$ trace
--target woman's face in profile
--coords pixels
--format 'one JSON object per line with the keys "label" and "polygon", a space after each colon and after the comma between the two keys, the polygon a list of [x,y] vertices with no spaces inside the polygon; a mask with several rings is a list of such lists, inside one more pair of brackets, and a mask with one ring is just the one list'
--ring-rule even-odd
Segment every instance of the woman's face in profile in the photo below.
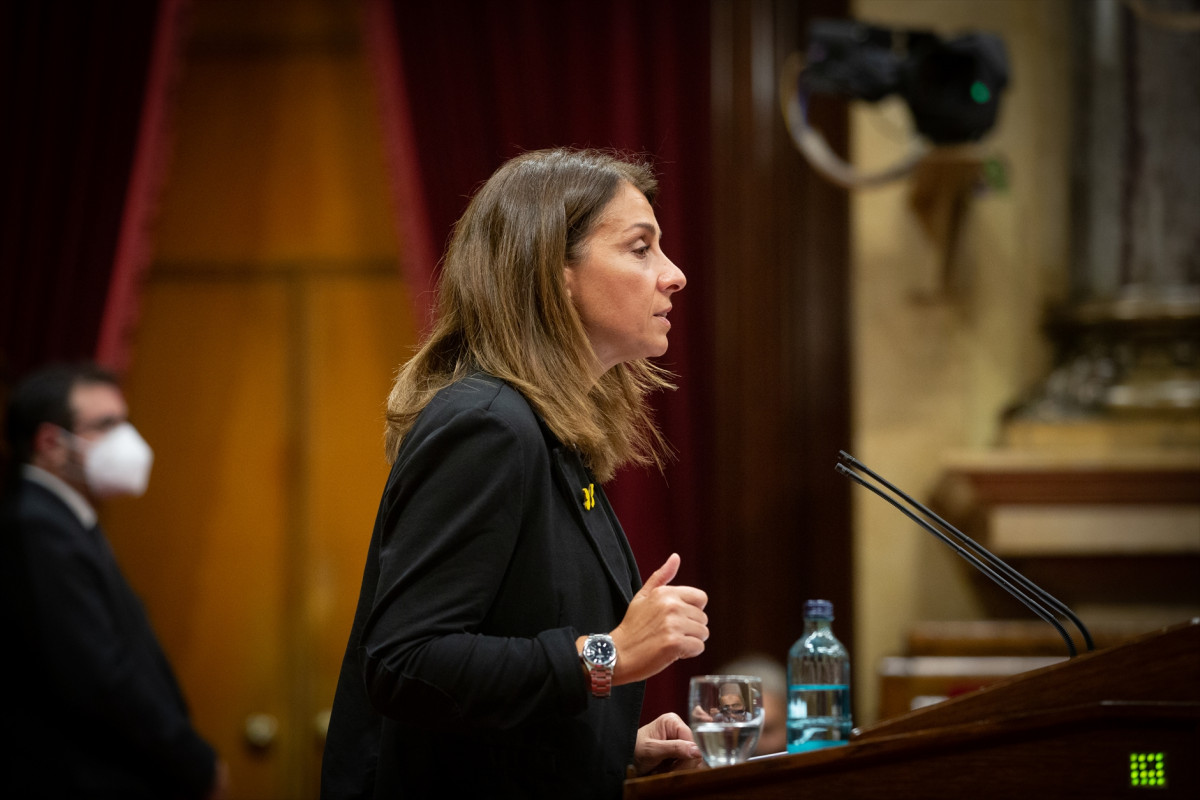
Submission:
{"label": "woman's face in profile", "polygon": [[584,243],[582,258],[564,269],[567,290],[581,318],[603,372],[621,362],[663,355],[668,349],[667,335],[671,326],[667,316],[672,309],[671,296],[686,285],[686,277],[661,250],[661,232],[651,205],[637,188],[627,182],[622,185],[601,215],[595,229]]}

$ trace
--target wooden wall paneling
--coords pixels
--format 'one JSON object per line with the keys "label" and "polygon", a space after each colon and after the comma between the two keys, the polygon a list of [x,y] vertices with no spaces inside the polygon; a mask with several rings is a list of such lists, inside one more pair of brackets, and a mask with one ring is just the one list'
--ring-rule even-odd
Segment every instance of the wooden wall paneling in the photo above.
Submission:
{"label": "wooden wall paneling", "polygon": [[133,419],[157,454],[147,495],[110,503],[101,511],[119,561],[142,598],[187,695],[197,727],[229,763],[237,784],[237,797],[272,797],[283,781],[286,759],[277,758],[279,748],[256,750],[245,746],[244,722],[251,713],[268,714],[286,723],[289,640],[282,636],[290,611],[285,566],[295,511],[290,508],[287,408],[288,364],[281,356],[286,350],[287,295],[279,285],[211,281],[204,283],[160,279],[146,286],[133,366],[125,385]]}
{"label": "wooden wall paneling", "polygon": [[[158,626],[202,731],[231,765],[230,800],[316,798],[323,741],[322,713],[329,708],[356,601],[374,513],[386,471],[382,450],[382,408],[394,371],[416,343],[416,326],[400,275],[378,124],[352,0],[289,0],[247,4],[230,0],[196,0],[193,36],[180,86],[176,153],[165,197],[126,390],[137,422],[160,454],[148,496],[105,510],[115,549]],[[256,713],[276,722],[276,734],[262,747],[248,742],[246,723]]]}
{"label": "wooden wall paneling", "polygon": [[309,558],[302,570],[305,606],[303,639],[307,644],[311,672],[303,701],[305,719],[301,722],[310,786],[317,787],[326,724],[357,600],[376,510],[388,470],[383,448],[385,402],[395,370],[411,353],[417,328],[411,304],[393,264],[363,265],[352,274],[328,277],[313,282],[306,311],[310,350],[309,416],[306,437],[310,468],[307,477],[309,528]]}
{"label": "wooden wall paneling", "polygon": [[[718,476],[712,564],[708,574],[713,663],[756,649],[782,659],[801,630],[803,600],[819,596],[835,601],[837,633],[852,642],[849,494],[832,469],[838,448],[849,448],[848,249],[847,198],[819,181],[790,142],[777,102],[778,69],[789,54],[803,47],[804,27],[810,16],[845,16],[843,0],[808,4],[802,11],[796,4],[767,0],[739,3],[713,1],[714,236],[719,283],[714,294],[716,397],[715,445]],[[845,144],[845,112],[834,108],[819,119],[835,148]]]}

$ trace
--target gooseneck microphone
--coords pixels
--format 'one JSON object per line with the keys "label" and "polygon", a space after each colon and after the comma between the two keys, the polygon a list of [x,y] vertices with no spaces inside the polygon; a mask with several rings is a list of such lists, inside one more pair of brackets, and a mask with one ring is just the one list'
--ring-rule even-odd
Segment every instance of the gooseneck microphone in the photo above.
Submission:
{"label": "gooseneck microphone", "polygon": [[[921,503],[902,491],[844,451],[839,451],[839,459],[835,469],[882,498],[948,546],[1041,618],[1052,625],[1064,639],[1070,656],[1076,656],[1075,643],[1054,612],[1070,620],[1081,633],[1088,651],[1094,650],[1094,644],[1090,634],[1082,622],[1068,607]],[[884,490],[862,476],[860,472],[881,485]],[[905,507],[897,497],[910,507]]]}

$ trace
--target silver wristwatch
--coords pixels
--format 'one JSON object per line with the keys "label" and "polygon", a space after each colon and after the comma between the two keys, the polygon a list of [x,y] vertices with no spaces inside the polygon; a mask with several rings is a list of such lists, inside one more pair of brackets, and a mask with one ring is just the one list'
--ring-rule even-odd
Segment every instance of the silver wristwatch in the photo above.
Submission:
{"label": "silver wristwatch", "polygon": [[580,657],[589,677],[591,694],[598,698],[608,698],[611,693],[613,672],[617,659],[617,652],[612,637],[606,634],[591,634],[585,641]]}

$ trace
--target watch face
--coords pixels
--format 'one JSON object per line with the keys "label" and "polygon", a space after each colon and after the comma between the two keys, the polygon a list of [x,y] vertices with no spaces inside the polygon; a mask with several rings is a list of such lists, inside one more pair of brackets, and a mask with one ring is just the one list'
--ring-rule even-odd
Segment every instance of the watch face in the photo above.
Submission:
{"label": "watch face", "polygon": [[612,661],[615,657],[615,648],[613,644],[610,640],[602,638],[593,638],[586,641],[584,649],[584,656],[590,662],[603,665]]}

